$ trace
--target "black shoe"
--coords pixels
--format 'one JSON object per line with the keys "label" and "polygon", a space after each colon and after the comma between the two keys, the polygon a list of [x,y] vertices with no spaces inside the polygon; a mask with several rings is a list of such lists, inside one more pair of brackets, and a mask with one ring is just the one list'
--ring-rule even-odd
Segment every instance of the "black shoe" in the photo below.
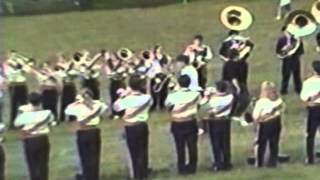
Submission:
{"label": "black shoe", "polygon": [[313,165],[314,163],[314,159],[309,159],[308,157],[305,161],[305,164],[308,165]]}
{"label": "black shoe", "polygon": [[85,180],[84,176],[81,174],[76,174],[75,176],[75,180]]}
{"label": "black shoe", "polygon": [[223,168],[218,166],[215,164],[213,164],[211,169],[213,172],[217,172],[222,171]]}
{"label": "black shoe", "polygon": [[232,170],[233,166],[231,163],[230,163],[223,165],[222,171],[223,170],[224,171],[228,171]]}

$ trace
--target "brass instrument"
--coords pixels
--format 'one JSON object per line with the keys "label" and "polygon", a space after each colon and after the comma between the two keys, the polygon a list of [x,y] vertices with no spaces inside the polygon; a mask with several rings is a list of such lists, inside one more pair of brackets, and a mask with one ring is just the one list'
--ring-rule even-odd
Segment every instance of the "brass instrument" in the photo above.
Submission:
{"label": "brass instrument", "polygon": [[246,9],[242,7],[238,6],[228,6],[221,11],[220,16],[220,20],[223,25],[228,29],[236,31],[243,31],[248,29],[253,23],[254,19],[252,14]]}
{"label": "brass instrument", "polygon": [[318,0],[314,2],[311,9],[311,14],[315,17],[315,21],[316,19],[317,23],[320,23],[320,0]]}
{"label": "brass instrument", "polygon": [[286,28],[285,30],[296,37],[304,37],[312,34],[316,31],[317,27],[316,20],[314,16],[309,12],[302,10],[295,10],[288,14],[285,20],[284,25]]}
{"label": "brass instrument", "polygon": [[302,10],[295,10],[288,14],[285,20],[284,26],[286,27],[285,30],[287,32],[295,37],[296,41],[292,43],[288,42],[282,49],[280,54],[278,54],[279,58],[283,59],[292,55],[299,49],[301,42],[301,38],[312,34],[316,31],[317,27],[316,21],[314,16],[309,12]]}
{"label": "brass instrument", "polygon": [[126,48],[120,48],[117,52],[116,54],[118,58],[124,61],[128,62],[134,55],[134,54],[130,49]]}
{"label": "brass instrument", "polygon": [[10,66],[15,67],[19,66],[23,69],[24,68],[29,68],[35,65],[35,60],[33,58],[29,58],[16,52],[17,51],[12,50],[10,53],[8,61],[8,63]]}
{"label": "brass instrument", "polygon": [[[223,25],[228,29],[234,31],[244,31],[250,28],[254,22],[254,18],[252,14],[246,9],[242,7],[238,6],[229,6],[222,10],[222,11],[220,15],[220,20]],[[234,43],[231,48],[232,49],[236,49],[239,53],[239,59],[242,59],[248,55],[252,50],[254,46],[253,44],[248,37],[243,37],[239,35],[234,36],[230,37],[225,41],[232,40]],[[221,59],[225,60],[224,58]]]}
{"label": "brass instrument", "polygon": [[178,87],[177,78],[176,80],[176,75],[175,75],[177,71],[176,70],[173,66],[173,63],[171,63],[168,68],[168,72],[166,73],[164,78],[162,78],[156,77],[155,82],[156,83],[152,88],[152,90],[156,93],[160,92],[165,86],[167,83],[168,85],[169,90],[176,90]]}

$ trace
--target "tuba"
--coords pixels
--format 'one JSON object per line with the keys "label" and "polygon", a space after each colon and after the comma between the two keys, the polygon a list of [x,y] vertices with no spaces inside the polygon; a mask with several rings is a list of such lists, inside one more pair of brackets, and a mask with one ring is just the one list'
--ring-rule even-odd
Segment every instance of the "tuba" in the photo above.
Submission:
{"label": "tuba", "polygon": [[311,9],[311,13],[314,17],[317,23],[320,23],[320,0],[318,0],[314,2],[312,7]]}
{"label": "tuba", "polygon": [[288,40],[288,42],[282,49],[280,54],[278,54],[278,57],[282,59],[290,56],[294,54],[299,49],[301,42],[301,38],[312,34],[316,31],[317,27],[316,20],[314,16],[309,12],[302,10],[295,10],[288,14],[285,20],[284,25],[285,29],[284,30],[289,33],[295,37],[296,41],[290,42]]}
{"label": "tuba", "polygon": [[220,20],[223,25],[228,29],[236,31],[243,31],[249,29],[253,23],[254,19],[253,15],[246,9],[242,7],[238,6],[228,6],[221,11],[220,16]]}
{"label": "tuba", "polygon": [[129,61],[134,55],[134,54],[130,49],[126,48],[121,48],[116,52],[116,56],[120,59],[124,61]]}
{"label": "tuba", "polygon": [[[228,29],[232,31],[244,31],[250,28],[254,22],[254,18],[252,14],[246,9],[242,7],[238,6],[228,6],[221,11],[220,18],[221,23]],[[239,59],[242,59],[248,57],[252,50],[254,46],[255,45],[251,42],[249,37],[243,37],[239,35],[235,36],[229,37],[226,39],[229,40],[233,41],[233,43],[230,49],[236,49],[239,53]]]}

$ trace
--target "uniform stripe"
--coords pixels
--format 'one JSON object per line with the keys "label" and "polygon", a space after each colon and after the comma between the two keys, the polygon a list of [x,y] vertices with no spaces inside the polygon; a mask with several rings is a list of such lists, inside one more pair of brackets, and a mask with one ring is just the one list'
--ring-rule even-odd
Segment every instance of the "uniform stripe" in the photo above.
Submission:
{"label": "uniform stripe", "polygon": [[187,110],[192,106],[196,104],[199,99],[199,97],[198,95],[195,99],[188,103],[187,103],[181,107],[177,109],[173,109],[172,113],[179,114],[177,113],[181,113]]}
{"label": "uniform stripe", "polygon": [[40,128],[45,125],[49,124],[51,119],[51,114],[49,114],[44,120],[39,122],[40,123],[35,124],[34,126],[27,130],[22,130],[25,132],[29,134],[33,134],[32,133],[37,131]]}
{"label": "uniform stripe", "polygon": [[231,109],[233,104],[231,101],[231,103],[224,107],[218,111],[214,113],[216,115],[214,116],[218,116]]}
{"label": "uniform stripe", "polygon": [[93,119],[100,115],[102,108],[103,107],[99,107],[95,112],[84,119],[79,121],[80,124],[82,125],[86,125]]}
{"label": "uniform stripe", "polygon": [[138,108],[133,112],[130,114],[125,114],[123,118],[124,119],[131,119],[138,115],[139,114],[146,110],[146,108],[148,108],[152,101],[151,99],[149,100],[144,104]]}

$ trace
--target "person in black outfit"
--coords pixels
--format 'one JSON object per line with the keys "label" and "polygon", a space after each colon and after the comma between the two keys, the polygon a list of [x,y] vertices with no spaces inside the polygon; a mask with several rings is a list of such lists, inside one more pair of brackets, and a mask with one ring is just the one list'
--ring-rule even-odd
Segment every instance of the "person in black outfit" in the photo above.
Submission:
{"label": "person in black outfit", "polygon": [[315,155],[314,151],[315,141],[316,134],[319,128],[320,124],[320,98],[319,94],[320,90],[319,86],[320,80],[320,61],[317,60],[312,63],[313,73],[313,75],[304,81],[302,90],[300,96],[301,99],[308,112],[306,126],[306,148],[307,156],[306,163],[309,164],[314,164],[315,162]]}
{"label": "person in black outfit", "polygon": [[231,159],[231,126],[230,113],[232,112],[232,108],[234,96],[228,90],[228,84],[223,81],[218,81],[216,84],[216,91],[213,92],[206,88],[206,92],[204,98],[203,97],[204,102],[201,107],[205,112],[208,116],[208,132],[210,139],[214,160],[212,167],[212,171],[229,170],[232,168]]}
{"label": "person in black outfit", "polygon": [[318,52],[320,52],[320,32],[319,32],[316,37],[317,49]]}
{"label": "person in black outfit", "polygon": [[[168,94],[168,87],[169,83],[168,76],[170,75],[169,66],[171,62],[171,57],[170,59],[169,55],[163,53],[162,50],[162,46],[158,45],[156,45],[153,49],[153,54],[154,58],[153,60],[151,69],[154,71],[155,77],[152,78],[151,83],[151,92],[153,100],[153,104],[151,108],[151,110],[156,110],[159,105],[160,110],[162,110],[166,107],[164,103],[166,98]],[[163,87],[159,89],[158,87]],[[161,84],[162,86],[159,85]]]}
{"label": "person in black outfit", "polygon": [[5,152],[3,144],[4,139],[3,138],[3,134],[5,130],[5,126],[4,123],[0,122],[0,135],[1,133],[0,142],[0,180],[5,180],[5,163],[6,159]]}
{"label": "person in black outfit", "polygon": [[8,88],[10,99],[10,123],[9,128],[14,128],[14,122],[17,115],[19,106],[23,105],[27,103],[28,89],[25,75],[26,73],[23,68],[23,65],[15,62],[8,61],[7,64],[9,68],[5,71],[5,76],[8,83]]}
{"label": "person in black outfit", "polygon": [[[201,97],[200,92],[196,91],[189,90],[188,87],[190,83],[190,79],[188,75],[183,75],[178,78],[179,84],[181,88],[174,92],[169,94],[166,100],[166,106],[170,109],[171,117],[171,132],[173,136],[175,142],[177,157],[177,163],[178,173],[182,175],[195,174],[197,169],[198,157],[198,149],[197,145],[198,139],[198,126],[195,117],[196,116]],[[186,100],[182,101],[177,97],[188,97]],[[187,157],[190,160],[186,161]]]}
{"label": "person in black outfit", "polygon": [[29,96],[29,104],[19,107],[20,113],[17,117],[14,124],[16,127],[21,128],[21,133],[23,141],[25,155],[29,170],[30,178],[32,180],[49,180],[49,168],[50,150],[50,146],[48,133],[50,132],[49,126],[53,126],[57,123],[54,120],[54,116],[50,110],[43,110],[41,106],[41,94],[33,92]]}
{"label": "person in black outfit", "polygon": [[282,30],[284,34],[278,40],[276,47],[276,52],[278,56],[282,61],[282,80],[280,94],[284,95],[288,94],[288,86],[291,75],[293,75],[294,82],[295,88],[295,92],[299,94],[301,90],[302,86],[301,76],[300,71],[300,58],[304,53],[304,48],[302,40],[299,38],[293,37],[295,36],[286,31],[286,27],[285,26]]}
{"label": "person in black outfit", "polygon": [[246,109],[250,103],[250,100],[248,92],[246,86],[245,82],[241,81],[241,78],[245,72],[241,71],[243,70],[238,66],[242,65],[237,62],[239,58],[239,54],[238,50],[232,48],[229,52],[229,59],[228,61],[224,63],[222,75],[222,80],[227,81],[230,87],[231,85],[230,89],[234,95],[234,106],[232,112],[232,114],[236,116],[240,116]]}
{"label": "person in black outfit", "polygon": [[[249,65],[247,62],[251,52],[254,47],[254,43],[250,40],[247,38],[240,35],[239,31],[238,31],[233,30],[229,31],[228,36],[223,42],[221,46],[219,51],[220,57],[223,61],[227,62],[231,57],[229,57],[231,49],[235,49],[239,52],[239,56],[236,62],[238,63],[238,68],[240,69],[241,73],[239,76],[239,80],[243,86],[242,87],[242,91],[248,93],[247,82],[249,69]],[[247,48],[250,50],[246,53],[241,53]]]}
{"label": "person in black outfit", "polygon": [[[110,88],[109,92],[110,94],[111,104],[113,105],[115,101],[119,98],[119,95],[118,90],[122,88],[125,88],[125,79],[127,74],[127,68],[124,67],[124,63],[123,60],[115,55],[112,54],[110,58],[106,60],[105,68],[107,76],[110,78],[110,83],[109,88]],[[122,116],[124,112],[123,111],[119,112],[118,112],[113,109],[112,110],[112,118],[116,119]]]}

